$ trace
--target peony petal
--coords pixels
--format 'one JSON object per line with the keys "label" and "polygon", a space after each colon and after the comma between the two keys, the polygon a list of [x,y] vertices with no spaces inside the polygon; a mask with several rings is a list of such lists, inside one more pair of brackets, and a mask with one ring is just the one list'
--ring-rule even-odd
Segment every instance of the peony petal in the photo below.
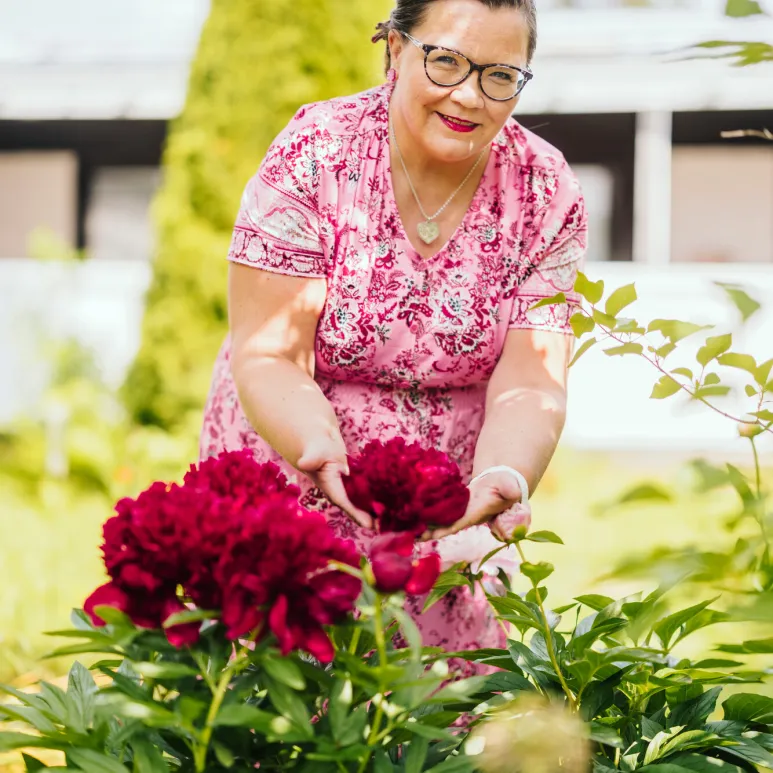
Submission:
{"label": "peony petal", "polygon": [[514,540],[516,536],[525,536],[531,524],[532,514],[530,506],[519,503],[499,515],[489,524],[492,532],[496,538],[504,542],[510,542]]}
{"label": "peony petal", "polygon": [[371,564],[375,579],[376,589],[383,593],[391,593],[403,590],[413,571],[413,567],[411,559],[395,553],[380,553],[371,559]]}
{"label": "peony petal", "polygon": [[441,562],[438,554],[433,553],[428,556],[417,561],[413,564],[411,576],[405,586],[406,592],[412,595],[422,595],[429,592],[432,588],[437,580],[441,570]]}
{"label": "peony petal", "polygon": [[371,544],[370,553],[372,557],[382,553],[387,553],[396,554],[407,557],[412,556],[414,548],[414,538],[412,534],[405,532],[397,533],[385,533],[375,538]]}
{"label": "peony petal", "polygon": [[268,617],[270,630],[274,633],[278,641],[282,655],[288,655],[297,645],[291,626],[288,620],[289,603],[286,595],[280,595],[271,609]]}
{"label": "peony petal", "polygon": [[[167,639],[171,645],[178,649],[194,645],[198,642],[200,633],[201,623],[197,622],[175,625],[165,629]],[[188,609],[176,599],[171,599],[164,604],[162,612],[162,623],[174,615]]]}
{"label": "peony petal", "polygon": [[331,663],[335,655],[335,650],[328,636],[321,627],[311,627],[303,631],[302,640],[299,644],[300,647],[324,664]]}
{"label": "peony petal", "polygon": [[126,614],[130,604],[130,600],[127,594],[121,589],[113,583],[109,582],[97,588],[86,600],[83,607],[84,611],[90,618],[93,625],[97,627],[105,626],[106,622],[95,613],[95,608],[102,606],[110,607],[118,610]]}
{"label": "peony petal", "polygon": [[226,636],[230,641],[249,634],[260,625],[264,618],[263,614],[257,606],[251,594],[241,593],[231,591],[224,599],[222,610],[222,620],[226,628]]}

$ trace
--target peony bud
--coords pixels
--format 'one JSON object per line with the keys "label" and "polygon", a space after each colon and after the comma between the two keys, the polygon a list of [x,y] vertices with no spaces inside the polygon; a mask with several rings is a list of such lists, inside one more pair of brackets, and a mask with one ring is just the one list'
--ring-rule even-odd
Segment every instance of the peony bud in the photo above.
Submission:
{"label": "peony bud", "polygon": [[440,573],[440,558],[435,553],[418,560],[413,560],[414,540],[410,533],[385,534],[376,538],[371,546],[370,557],[377,591],[384,593],[394,593],[403,590],[413,595],[420,595],[426,593],[431,589]]}
{"label": "peony bud", "polygon": [[485,773],[585,773],[589,768],[590,754],[587,727],[579,718],[561,706],[536,695],[524,695],[493,715],[491,719],[477,727],[467,744],[467,754],[479,757],[479,769]]}
{"label": "peony bud", "polygon": [[490,524],[491,531],[497,539],[507,543],[516,541],[525,537],[531,525],[532,514],[530,505],[526,505],[518,503],[496,517]]}

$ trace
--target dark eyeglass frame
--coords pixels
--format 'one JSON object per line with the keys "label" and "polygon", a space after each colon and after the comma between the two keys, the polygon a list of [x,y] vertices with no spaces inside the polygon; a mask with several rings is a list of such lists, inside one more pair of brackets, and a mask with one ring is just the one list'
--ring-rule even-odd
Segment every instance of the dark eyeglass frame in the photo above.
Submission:
{"label": "dark eyeglass frame", "polygon": [[[478,72],[480,91],[491,101],[506,102],[511,101],[519,96],[529,81],[535,76],[529,67],[519,67],[507,64],[500,64],[494,63],[482,65],[475,63],[462,53],[447,47],[425,44],[407,33],[401,32],[400,34],[424,52],[424,62],[425,74],[432,83],[443,88],[454,88],[468,79],[474,72]],[[468,62],[470,66],[469,72],[457,82],[452,84],[440,84],[430,76],[428,68],[428,58],[431,53],[437,50],[446,51],[455,55]],[[491,97],[484,88],[482,78],[483,72],[492,67],[506,69],[520,73],[524,79],[513,96],[505,98]]]}

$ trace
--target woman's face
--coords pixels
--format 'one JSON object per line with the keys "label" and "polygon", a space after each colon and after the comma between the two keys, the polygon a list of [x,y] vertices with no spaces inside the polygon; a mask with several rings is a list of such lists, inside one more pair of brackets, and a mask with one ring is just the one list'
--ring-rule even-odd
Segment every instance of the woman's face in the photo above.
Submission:
{"label": "woman's face", "polygon": [[[389,38],[393,67],[397,74],[397,82],[392,100],[392,107],[396,119],[408,133],[416,150],[429,159],[447,163],[459,162],[478,153],[494,139],[512,113],[518,100],[503,102],[491,100],[481,92],[478,73],[473,73],[462,83],[454,87],[439,87],[427,78],[424,67],[424,52],[394,30]],[[477,64],[507,64],[519,67],[527,66],[529,35],[526,19],[519,9],[510,7],[491,9],[478,0],[437,0],[430,4],[423,23],[411,31],[411,35],[423,44],[442,46],[458,51]],[[472,130],[461,131],[444,117],[474,123]]]}

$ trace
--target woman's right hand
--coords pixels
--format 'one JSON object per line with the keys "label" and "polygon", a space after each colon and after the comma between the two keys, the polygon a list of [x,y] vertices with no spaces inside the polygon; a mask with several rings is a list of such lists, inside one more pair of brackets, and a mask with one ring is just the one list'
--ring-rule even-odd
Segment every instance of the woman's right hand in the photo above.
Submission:
{"label": "woman's right hand", "polygon": [[354,506],[347,495],[342,478],[349,473],[346,451],[341,440],[319,436],[308,443],[301,457],[295,465],[297,469],[307,475],[324,494],[330,502],[340,509],[361,527],[372,530],[375,523],[370,515]]}

